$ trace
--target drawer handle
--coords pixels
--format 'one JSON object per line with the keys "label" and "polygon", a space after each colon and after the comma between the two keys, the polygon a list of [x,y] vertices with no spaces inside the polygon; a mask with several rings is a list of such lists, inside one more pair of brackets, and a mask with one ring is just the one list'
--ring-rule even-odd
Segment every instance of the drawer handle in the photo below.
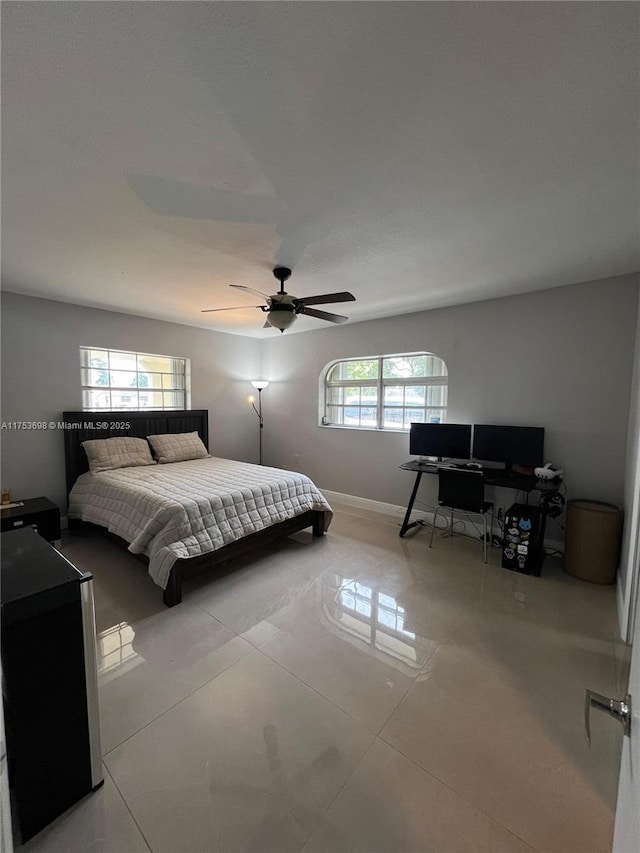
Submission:
{"label": "drawer handle", "polygon": [[18,520],[13,522],[13,527],[19,527],[24,525],[24,521],[22,520]]}

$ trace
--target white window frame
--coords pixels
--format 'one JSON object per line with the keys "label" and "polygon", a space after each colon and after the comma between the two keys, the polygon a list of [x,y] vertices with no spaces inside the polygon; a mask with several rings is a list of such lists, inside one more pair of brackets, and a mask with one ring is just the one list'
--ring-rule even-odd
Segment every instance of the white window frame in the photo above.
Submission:
{"label": "white window frame", "polygon": [[[178,356],[147,353],[110,349],[100,346],[80,345],[80,371],[81,381],[82,411],[98,412],[103,411],[181,411],[190,409],[191,405],[190,380],[190,359]],[[122,367],[112,368],[110,363],[112,355],[120,355],[135,356],[136,362],[135,376],[142,374],[147,375],[151,374],[163,376],[162,388],[150,388],[137,384],[133,386],[124,386],[98,385],[85,384],[83,370],[86,366],[83,362],[83,351],[99,351],[107,354],[107,366],[103,368],[93,368],[98,369],[124,371]],[[140,392],[144,393],[167,392],[182,396],[182,405],[176,406],[163,405],[149,407],[140,404]],[[145,357],[169,359],[179,364],[182,369],[174,372],[162,371],[151,371],[146,368],[138,367],[138,359]],[[110,407],[91,407],[84,404],[85,392],[98,390],[103,391],[109,395]],[[130,395],[137,397],[137,406],[112,405],[112,396],[113,392]],[[178,375],[183,381],[184,388],[177,387],[164,383],[164,377],[173,377]]]}
{"label": "white window frame", "polygon": [[[426,387],[425,405],[404,404],[396,407],[404,412],[407,409],[423,409],[426,417],[426,412],[435,410],[441,412],[440,422],[446,422],[448,402],[444,405],[427,405],[429,387],[448,387],[448,370],[443,358],[434,353],[424,352],[397,353],[375,356],[363,356],[334,360],[327,365],[321,374],[320,413],[320,425],[330,428],[383,431],[408,433],[409,426],[401,426],[388,427],[384,425],[384,414],[385,410],[384,399],[384,387],[399,386],[405,388],[413,386]],[[346,409],[355,405],[329,403],[329,389],[338,387],[377,387],[377,406],[364,406],[360,403],[358,408],[376,408],[376,425],[360,425],[331,422],[328,416],[329,407]],[[444,374],[440,376],[411,377],[406,379],[394,377],[384,378],[384,360],[417,356],[430,356],[437,359],[442,363]],[[362,379],[328,380],[332,370],[339,364],[363,361],[378,361],[378,379]]]}

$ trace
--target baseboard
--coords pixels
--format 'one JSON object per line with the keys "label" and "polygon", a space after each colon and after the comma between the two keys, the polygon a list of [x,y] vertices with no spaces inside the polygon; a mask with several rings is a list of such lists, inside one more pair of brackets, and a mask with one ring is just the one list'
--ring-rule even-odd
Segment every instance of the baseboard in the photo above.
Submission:
{"label": "baseboard", "polygon": [[[390,516],[399,522],[403,520],[407,507],[368,499],[358,496],[335,492],[325,489],[321,490],[329,502],[333,501],[354,509]],[[431,524],[433,520],[433,511],[423,510],[413,510],[410,517],[410,521],[424,521]],[[544,544],[545,550],[563,553],[565,544],[561,541],[545,538]]]}
{"label": "baseboard", "polygon": [[[402,520],[406,511],[406,506],[402,506],[373,500],[360,497],[331,491],[323,488],[322,492],[330,503],[333,501],[349,507],[394,517]],[[433,514],[431,513],[419,512],[414,510],[411,515],[411,520],[417,520]]]}

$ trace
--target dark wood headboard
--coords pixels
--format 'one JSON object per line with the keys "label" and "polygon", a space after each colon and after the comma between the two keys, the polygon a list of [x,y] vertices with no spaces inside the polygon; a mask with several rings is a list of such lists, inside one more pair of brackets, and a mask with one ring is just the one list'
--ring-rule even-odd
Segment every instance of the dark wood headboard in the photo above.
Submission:
{"label": "dark wood headboard", "polygon": [[64,412],[62,416],[65,424],[64,434],[67,493],[69,493],[79,475],[89,470],[87,458],[81,442],[88,440],[127,436],[145,438],[149,435],[197,431],[204,444],[208,449],[208,410],[183,410],[181,411],[119,411],[97,412]]}

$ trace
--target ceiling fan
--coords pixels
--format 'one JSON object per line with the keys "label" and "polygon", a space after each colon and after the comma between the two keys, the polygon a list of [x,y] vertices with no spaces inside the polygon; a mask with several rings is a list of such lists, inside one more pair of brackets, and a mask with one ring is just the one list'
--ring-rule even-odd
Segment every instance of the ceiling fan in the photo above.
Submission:
{"label": "ceiling fan", "polygon": [[291,326],[296,319],[297,315],[302,314],[335,323],[345,322],[348,318],[345,316],[318,310],[307,306],[350,301],[355,301],[355,297],[349,292],[342,292],[299,298],[288,294],[284,289],[284,282],[288,280],[291,275],[291,269],[279,266],[274,268],[273,274],[280,283],[280,290],[272,296],[243,285],[229,285],[232,287],[262,296],[266,299],[266,304],[254,306],[240,306],[232,308],[208,309],[203,309],[202,313],[231,310],[236,310],[247,307],[255,307],[268,314],[263,328],[274,327],[282,332]]}

